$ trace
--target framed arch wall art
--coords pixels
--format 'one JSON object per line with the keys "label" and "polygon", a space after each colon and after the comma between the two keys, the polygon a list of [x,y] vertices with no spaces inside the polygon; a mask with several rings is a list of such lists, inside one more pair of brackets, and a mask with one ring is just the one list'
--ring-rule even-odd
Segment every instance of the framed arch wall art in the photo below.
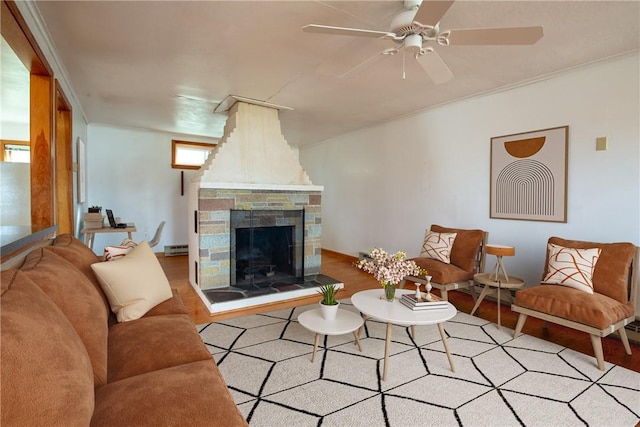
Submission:
{"label": "framed arch wall art", "polygon": [[490,218],[559,222],[566,222],[568,132],[568,126],[558,127],[491,138]]}

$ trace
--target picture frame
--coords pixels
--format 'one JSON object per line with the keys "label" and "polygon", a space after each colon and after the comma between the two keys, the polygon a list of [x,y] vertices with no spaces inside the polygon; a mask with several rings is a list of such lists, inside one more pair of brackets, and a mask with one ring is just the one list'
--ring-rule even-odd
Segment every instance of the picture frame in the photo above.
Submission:
{"label": "picture frame", "polygon": [[490,218],[556,222],[567,223],[567,176],[568,154],[568,126],[557,127],[490,138]]}
{"label": "picture frame", "polygon": [[77,143],[77,176],[78,194],[77,198],[79,203],[85,203],[86,201],[86,146],[84,141],[78,136]]}

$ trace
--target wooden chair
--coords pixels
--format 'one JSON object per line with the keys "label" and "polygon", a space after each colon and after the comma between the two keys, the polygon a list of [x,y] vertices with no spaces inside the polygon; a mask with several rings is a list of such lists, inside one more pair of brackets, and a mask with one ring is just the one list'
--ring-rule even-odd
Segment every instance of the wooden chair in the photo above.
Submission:
{"label": "wooden chair", "polygon": [[[458,233],[451,248],[450,265],[432,258],[422,257],[412,258],[421,268],[426,269],[432,278],[431,283],[432,287],[440,290],[442,299],[448,301],[448,291],[465,288],[469,289],[474,300],[476,300],[475,287],[473,279],[474,274],[484,272],[485,260],[485,253],[484,249],[488,238],[488,233],[478,229],[459,229],[443,227],[435,224],[431,226],[430,231],[438,233]],[[404,287],[406,281],[427,284],[424,277],[407,276],[400,286]]]}
{"label": "wooden chair", "polygon": [[[545,320],[544,327],[547,321],[588,333],[590,336],[598,368],[604,370],[604,358],[601,339],[617,330],[627,354],[632,355],[624,326],[635,320],[635,296],[638,278],[638,248],[630,243],[600,243],[568,240],[552,236],[547,242],[563,247],[583,249],[600,248],[601,252],[593,270],[593,294],[567,286],[546,284],[542,283],[538,286],[517,291],[515,302],[510,308],[519,314],[514,333],[514,339],[520,334],[528,315]],[[545,262],[545,276],[549,266],[549,249]]]}

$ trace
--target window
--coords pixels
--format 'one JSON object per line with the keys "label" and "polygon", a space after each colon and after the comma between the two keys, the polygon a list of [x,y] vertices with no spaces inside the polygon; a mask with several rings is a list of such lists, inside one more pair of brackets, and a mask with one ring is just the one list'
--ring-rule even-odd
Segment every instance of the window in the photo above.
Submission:
{"label": "window", "polygon": [[15,141],[1,140],[1,161],[17,163],[30,163],[30,143],[27,141]]}
{"label": "window", "polygon": [[172,140],[172,168],[185,169],[199,169],[206,160],[211,150],[217,145],[213,143],[192,142]]}

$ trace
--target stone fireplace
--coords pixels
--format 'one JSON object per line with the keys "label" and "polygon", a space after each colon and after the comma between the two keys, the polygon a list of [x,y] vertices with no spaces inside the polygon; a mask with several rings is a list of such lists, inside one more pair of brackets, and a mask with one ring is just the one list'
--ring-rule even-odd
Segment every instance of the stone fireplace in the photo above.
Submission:
{"label": "stone fireplace", "polygon": [[[313,294],[321,284],[337,282],[321,274],[321,199],[322,187],[313,185],[281,133],[277,109],[240,102],[231,108],[223,137],[189,186],[189,208],[191,212],[189,228],[189,280],[211,312],[222,311]],[[279,246],[279,253],[271,253]],[[237,253],[239,242],[242,247]]]}

